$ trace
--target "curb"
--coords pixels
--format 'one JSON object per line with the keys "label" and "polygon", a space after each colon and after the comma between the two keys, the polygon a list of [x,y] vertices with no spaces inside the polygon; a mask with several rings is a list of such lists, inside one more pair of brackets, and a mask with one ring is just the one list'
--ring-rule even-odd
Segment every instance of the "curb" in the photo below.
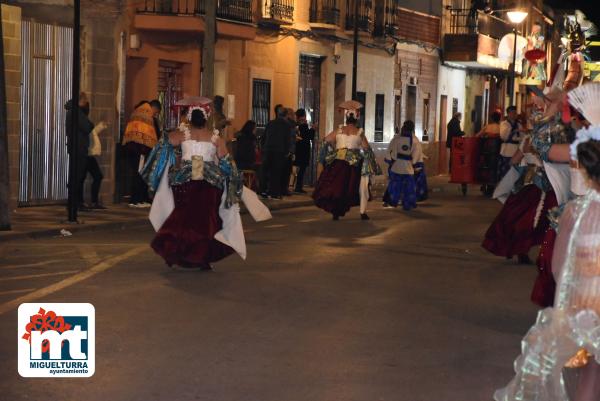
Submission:
{"label": "curb", "polygon": [[[140,217],[136,217],[123,221],[92,224],[86,225],[85,223],[79,224],[70,224],[66,223],[59,225],[55,228],[38,230],[26,232],[0,232],[0,242],[4,242],[27,239],[36,239],[56,237],[61,237],[60,231],[63,229],[67,230],[73,234],[87,232],[96,232],[109,231],[117,229],[134,228],[140,228],[146,226],[151,226],[150,222],[147,215]],[[273,211],[297,208],[309,206],[314,204],[311,198],[306,200],[291,202],[282,201],[268,205],[269,209]],[[242,206],[241,214],[248,214],[246,209]]]}

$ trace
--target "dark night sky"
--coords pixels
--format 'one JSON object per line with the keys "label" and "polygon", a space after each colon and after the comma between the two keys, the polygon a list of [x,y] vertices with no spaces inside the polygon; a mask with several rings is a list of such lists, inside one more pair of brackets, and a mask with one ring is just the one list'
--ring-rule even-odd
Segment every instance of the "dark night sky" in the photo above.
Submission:
{"label": "dark night sky", "polygon": [[563,8],[574,9],[572,8],[580,9],[590,20],[594,22],[596,26],[600,29],[600,8],[598,5],[597,0],[546,0],[545,3],[555,8]]}

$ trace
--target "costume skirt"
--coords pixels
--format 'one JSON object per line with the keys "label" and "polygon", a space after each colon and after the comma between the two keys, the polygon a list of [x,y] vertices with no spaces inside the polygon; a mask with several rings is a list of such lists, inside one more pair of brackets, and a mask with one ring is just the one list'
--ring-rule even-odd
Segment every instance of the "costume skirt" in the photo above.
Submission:
{"label": "costume skirt", "polygon": [[424,163],[419,162],[413,166],[418,169],[415,173],[415,178],[417,201],[420,202],[428,199],[428,189],[427,178]]}
{"label": "costume skirt", "polygon": [[554,229],[550,227],[547,230],[544,237],[536,263],[538,270],[538,275],[534,284],[531,296],[532,302],[544,308],[553,306],[556,287],[556,283],[553,276],[552,269],[553,250],[557,234]]}
{"label": "costume skirt", "polygon": [[172,186],[175,208],[159,230],[150,245],[165,261],[170,266],[175,264],[184,267],[204,267],[209,263],[218,261],[235,252],[232,248],[216,240],[214,236],[222,227],[222,221],[218,213],[223,191],[203,180],[198,181],[190,181],[180,185]]}
{"label": "costume skirt", "polygon": [[[510,257],[521,254],[527,254],[531,247],[542,244],[545,233],[549,226],[548,211],[557,206],[557,201],[553,191],[547,192],[541,206],[543,191],[534,185],[527,185],[518,192],[509,196],[502,209],[489,228],[482,245],[485,249],[498,256]],[[536,217],[538,220],[536,225]]]}
{"label": "costume skirt", "polygon": [[383,201],[388,204],[395,207],[401,202],[404,210],[410,210],[416,208],[417,196],[415,179],[414,175],[406,174],[397,174],[391,171],[388,172],[389,181],[388,186],[383,198]]}
{"label": "costume skirt", "polygon": [[359,192],[361,177],[361,164],[352,167],[348,162],[341,160],[334,160],[330,165],[325,168],[319,177],[312,196],[316,206],[336,216],[344,216],[352,206],[358,206],[360,203],[360,196]]}

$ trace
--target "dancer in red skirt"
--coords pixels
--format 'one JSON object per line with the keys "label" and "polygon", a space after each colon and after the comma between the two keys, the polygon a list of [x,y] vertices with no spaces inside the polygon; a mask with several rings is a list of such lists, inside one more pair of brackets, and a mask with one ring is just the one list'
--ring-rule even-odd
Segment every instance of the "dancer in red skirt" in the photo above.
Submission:
{"label": "dancer in red skirt", "polygon": [[339,106],[346,111],[346,125],[338,128],[326,137],[320,153],[320,161],[324,168],[319,178],[312,196],[316,206],[332,214],[333,220],[337,220],[348,212],[352,206],[360,206],[361,220],[370,220],[365,210],[369,199],[369,184],[370,176],[376,174],[382,174],[362,129],[357,127],[357,121],[358,110],[363,107],[359,102],[349,101]]}
{"label": "dancer in red skirt", "polygon": [[547,214],[549,210],[557,206],[557,200],[539,157],[533,153],[528,136],[521,145],[519,150],[513,159],[513,168],[518,171],[519,177],[511,193],[500,212],[486,233],[482,246],[495,255],[511,258],[517,254],[519,263],[531,263],[528,254],[532,247],[541,244],[549,224]]}

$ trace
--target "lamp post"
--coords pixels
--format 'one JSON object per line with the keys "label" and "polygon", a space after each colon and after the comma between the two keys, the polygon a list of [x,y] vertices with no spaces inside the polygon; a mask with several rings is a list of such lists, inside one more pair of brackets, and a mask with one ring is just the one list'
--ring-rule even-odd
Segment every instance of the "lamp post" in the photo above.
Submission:
{"label": "lamp post", "polygon": [[515,10],[511,11],[507,11],[507,15],[510,21],[514,25],[513,31],[514,35],[513,54],[510,91],[510,106],[514,105],[515,84],[516,78],[516,52],[517,48],[518,32],[516,28],[517,25],[523,22],[528,15],[528,12],[521,10]]}
{"label": "lamp post", "polygon": [[79,181],[78,170],[83,167],[78,165],[78,159],[77,154],[79,151],[78,147],[79,139],[78,127],[79,125],[79,101],[80,79],[80,0],[74,0],[73,29],[73,44],[72,81],[71,114],[71,121],[67,122],[71,127],[70,143],[71,151],[69,158],[68,202],[68,223],[77,223],[77,217],[79,198],[79,187],[81,184]]}

